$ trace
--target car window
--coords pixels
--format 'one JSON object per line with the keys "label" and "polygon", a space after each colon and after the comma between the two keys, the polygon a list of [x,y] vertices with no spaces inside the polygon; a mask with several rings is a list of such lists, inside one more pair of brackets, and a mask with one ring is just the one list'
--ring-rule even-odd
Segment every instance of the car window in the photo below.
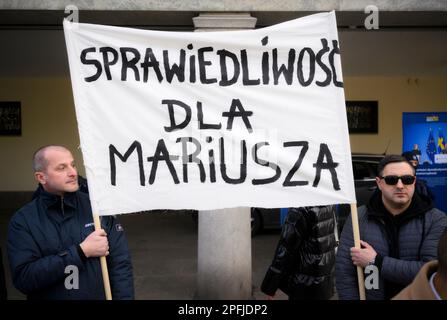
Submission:
{"label": "car window", "polygon": [[374,165],[370,163],[354,161],[353,164],[354,178],[355,180],[359,180],[370,179],[375,177],[375,170],[373,166]]}
{"label": "car window", "polygon": [[371,177],[374,178],[377,176],[378,163],[370,163],[369,166],[370,164]]}

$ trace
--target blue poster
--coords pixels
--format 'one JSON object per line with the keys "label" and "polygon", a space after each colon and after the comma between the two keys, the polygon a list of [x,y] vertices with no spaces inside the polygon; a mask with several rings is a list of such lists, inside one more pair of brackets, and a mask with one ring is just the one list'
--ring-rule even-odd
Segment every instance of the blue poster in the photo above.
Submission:
{"label": "blue poster", "polygon": [[411,151],[416,154],[419,160],[419,164],[416,174],[418,179],[422,179],[426,181],[435,198],[435,206],[441,210],[447,213],[447,144],[445,138],[447,131],[447,112],[436,112],[434,113],[403,113],[403,152]]}
{"label": "blue poster", "polygon": [[282,227],[288,214],[288,212],[289,208],[281,208],[280,211],[280,224]]}

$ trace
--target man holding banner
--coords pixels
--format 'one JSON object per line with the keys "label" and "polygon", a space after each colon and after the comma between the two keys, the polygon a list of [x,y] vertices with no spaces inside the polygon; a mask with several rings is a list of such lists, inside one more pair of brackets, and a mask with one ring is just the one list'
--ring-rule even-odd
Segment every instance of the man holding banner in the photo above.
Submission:
{"label": "man holding banner", "polygon": [[52,145],[38,149],[32,161],[36,179],[43,189],[35,199],[20,209],[10,221],[8,235],[8,253],[14,285],[30,299],[104,299],[105,295],[101,275],[99,257],[106,256],[109,271],[113,299],[134,299],[132,266],[127,244],[122,227],[113,216],[102,218],[102,229],[93,231],[93,217],[88,195],[79,191],[77,172],[71,152],[64,147]]}
{"label": "man holding banner", "polygon": [[359,299],[357,283],[356,265],[365,268],[365,275],[366,299],[376,300],[385,299],[390,299],[406,286],[412,282],[414,278],[425,262],[436,259],[438,242],[443,231],[447,225],[447,217],[445,213],[435,208],[429,198],[420,197],[415,191],[415,170],[405,158],[399,155],[388,155],[380,162],[376,181],[379,191],[373,194],[368,205],[359,208],[359,220],[362,248],[354,248],[351,220],[348,219],[341,235],[336,264],[336,286],[340,299]]}

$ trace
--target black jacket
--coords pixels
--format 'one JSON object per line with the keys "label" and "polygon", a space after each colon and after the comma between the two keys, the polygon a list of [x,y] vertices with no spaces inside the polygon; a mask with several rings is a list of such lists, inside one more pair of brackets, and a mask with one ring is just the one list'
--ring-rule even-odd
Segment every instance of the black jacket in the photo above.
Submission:
{"label": "black jacket", "polygon": [[[18,211],[11,219],[8,232],[8,253],[12,276],[14,285],[30,299],[105,299],[104,289],[99,258],[86,258],[81,256],[78,246],[94,229],[92,212],[88,195],[82,192],[68,193],[61,197],[42,191],[37,197]],[[102,228],[106,231],[110,248],[110,253],[107,257],[108,268],[113,299],[134,299],[133,278],[131,260],[123,230],[121,226],[114,217],[110,216],[101,217]],[[66,266],[77,266],[79,273],[79,289],[66,289],[65,282],[68,276],[75,274]]]}
{"label": "black jacket", "polygon": [[278,288],[287,294],[290,299],[329,299],[333,293],[333,275],[334,271],[336,242],[334,232],[335,223],[334,216],[335,206],[322,206],[320,207],[290,208],[286,219],[272,263],[267,272],[261,287],[262,292],[268,295],[273,295]]}

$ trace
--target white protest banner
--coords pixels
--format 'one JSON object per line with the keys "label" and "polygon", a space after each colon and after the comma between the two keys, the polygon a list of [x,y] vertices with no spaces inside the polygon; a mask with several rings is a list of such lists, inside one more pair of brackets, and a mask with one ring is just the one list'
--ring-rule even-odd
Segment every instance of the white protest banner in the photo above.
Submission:
{"label": "white protest banner", "polygon": [[191,209],[208,210],[243,206],[266,207],[291,207],[355,202],[350,150],[335,12],[317,14],[258,30],[217,32],[166,32],[64,22],[64,27],[81,145],[94,213],[106,215],[156,209]]}

